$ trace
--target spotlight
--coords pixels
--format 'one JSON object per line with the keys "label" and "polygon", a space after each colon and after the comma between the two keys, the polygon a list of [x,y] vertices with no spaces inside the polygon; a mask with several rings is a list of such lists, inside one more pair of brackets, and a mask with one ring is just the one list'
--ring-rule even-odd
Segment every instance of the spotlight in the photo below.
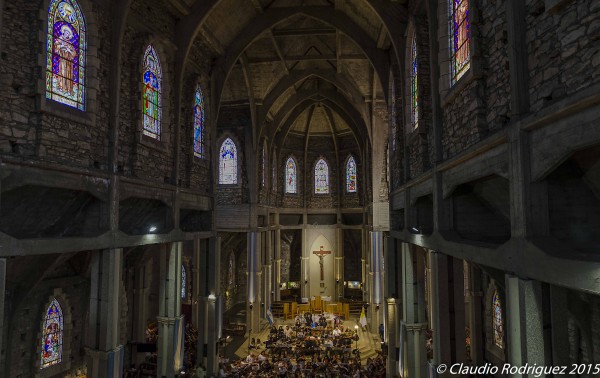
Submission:
{"label": "spotlight", "polygon": [[253,308],[253,303],[250,303],[249,306],[250,310],[254,309]]}
{"label": "spotlight", "polygon": [[157,227],[155,226],[150,226],[149,231],[149,232],[153,232],[157,230]]}

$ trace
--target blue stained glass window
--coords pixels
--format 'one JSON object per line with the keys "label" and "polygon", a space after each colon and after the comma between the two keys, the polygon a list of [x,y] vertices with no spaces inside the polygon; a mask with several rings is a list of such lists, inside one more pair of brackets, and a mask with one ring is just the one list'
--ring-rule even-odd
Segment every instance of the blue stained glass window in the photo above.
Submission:
{"label": "blue stained glass window", "polygon": [[204,159],[205,157],[204,129],[205,114],[204,107],[204,103],[201,89],[199,85],[197,85],[194,98],[194,156]]}
{"label": "blue stained glass window", "polygon": [[220,149],[219,162],[219,184],[237,184],[237,150],[234,142],[228,137],[222,144]]}
{"label": "blue stained glass window", "polygon": [[470,28],[469,5],[469,0],[450,0],[449,5],[450,20],[451,52],[451,79],[453,84],[459,80],[470,67],[471,56],[470,51]]}
{"label": "blue stained glass window", "polygon": [[503,348],[504,344],[504,328],[502,312],[502,307],[500,298],[499,294],[497,290],[495,290],[493,296],[492,304],[493,306],[493,312],[492,316],[494,344],[499,348]]}
{"label": "blue stained glass window", "polygon": [[286,163],[285,176],[285,193],[296,194],[297,192],[297,181],[296,164],[293,158],[289,157]]}
{"label": "blue stained glass window", "polygon": [[329,181],[328,166],[324,159],[320,158],[317,162],[315,166],[315,194],[329,194]]}
{"label": "blue stained glass window", "polygon": [[143,134],[153,139],[160,140],[161,132],[161,123],[162,109],[161,105],[162,87],[162,71],[159,59],[155,49],[151,44],[146,49],[144,56],[143,91]]}
{"label": "blue stained glass window", "polygon": [[53,299],[46,311],[43,324],[43,333],[41,359],[41,364],[40,368],[43,369],[58,364],[62,361],[63,343],[63,313],[59,302],[55,299]]}
{"label": "blue stained glass window", "polygon": [[75,0],[52,0],[49,4],[46,49],[46,97],[53,100],[81,110],[85,110],[85,103],[86,27],[82,12]]}
{"label": "blue stained glass window", "polygon": [[411,119],[413,126],[415,129],[418,127],[419,117],[419,106],[418,83],[418,63],[417,48],[416,33],[412,37],[411,58],[411,65],[412,63],[411,72]]}
{"label": "blue stained glass window", "polygon": [[357,170],[355,159],[351,155],[348,159],[346,166],[346,188],[348,193],[357,193],[357,184],[356,180]]}
{"label": "blue stained glass window", "polygon": [[187,282],[186,271],[184,266],[182,263],[181,268],[181,298],[184,299],[186,298],[187,294]]}

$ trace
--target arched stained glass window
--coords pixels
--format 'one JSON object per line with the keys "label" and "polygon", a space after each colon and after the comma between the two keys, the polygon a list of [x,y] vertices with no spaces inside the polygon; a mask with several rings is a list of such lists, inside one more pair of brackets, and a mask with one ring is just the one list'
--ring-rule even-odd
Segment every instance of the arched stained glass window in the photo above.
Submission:
{"label": "arched stained glass window", "polygon": [[194,98],[194,156],[204,159],[205,157],[204,126],[205,117],[204,104],[202,93],[200,86],[201,85],[197,85]]}
{"label": "arched stained glass window", "polygon": [[181,298],[184,299],[187,297],[187,280],[186,271],[184,266],[182,263],[181,268]]}
{"label": "arched stained glass window", "polygon": [[357,178],[356,180],[357,173],[357,169],[355,160],[353,156],[349,156],[346,166],[346,189],[348,193],[357,193]]}
{"label": "arched stained glass window", "polygon": [[219,184],[237,184],[237,149],[234,142],[228,137],[222,144],[220,149],[219,162]]}
{"label": "arched stained glass window", "polygon": [[324,159],[320,158],[317,162],[315,166],[315,194],[325,194],[329,193],[329,179],[328,166]]}
{"label": "arched stained glass window", "polygon": [[62,361],[63,343],[63,313],[57,299],[53,299],[49,306],[46,310],[43,323],[43,333],[41,359],[41,369],[43,369],[58,364]]}
{"label": "arched stained glass window", "polygon": [[414,130],[418,127],[419,117],[419,106],[418,83],[418,63],[417,48],[416,33],[414,33],[412,38],[411,55],[411,91],[410,89],[411,97],[411,119]]}
{"label": "arched stained glass window", "polygon": [[470,51],[470,28],[469,5],[469,0],[450,0],[449,4],[451,49],[451,79],[453,84],[459,80],[470,67],[471,56]]}
{"label": "arched stained glass window", "polygon": [[493,296],[492,304],[493,310],[492,319],[493,331],[494,343],[498,348],[503,348],[504,344],[504,328],[502,312],[502,307],[500,298],[499,294],[497,290],[495,290]]}
{"label": "arched stained glass window", "polygon": [[147,136],[160,141],[161,131],[161,122],[162,110],[161,106],[162,86],[162,71],[159,59],[155,48],[150,44],[146,50],[144,55],[143,86],[143,133]]}
{"label": "arched stained glass window", "polygon": [[285,193],[296,194],[297,192],[297,179],[296,164],[293,158],[289,157],[286,163],[285,176]]}
{"label": "arched stained glass window", "polygon": [[76,0],[52,0],[49,5],[48,14],[46,73],[46,97],[53,100],[81,110],[85,110],[86,27],[83,15]]}
{"label": "arched stained glass window", "polygon": [[265,187],[266,185],[267,167],[266,163],[267,159],[267,147],[266,140],[263,144],[262,153],[261,159],[262,159],[261,163],[262,167],[262,187]]}

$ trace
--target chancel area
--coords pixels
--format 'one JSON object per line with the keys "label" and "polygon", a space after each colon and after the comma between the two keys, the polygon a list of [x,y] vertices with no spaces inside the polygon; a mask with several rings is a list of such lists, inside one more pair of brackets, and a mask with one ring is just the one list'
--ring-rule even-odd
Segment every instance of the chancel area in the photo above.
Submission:
{"label": "chancel area", "polygon": [[278,377],[556,377],[554,370],[521,370],[523,366],[558,367],[574,377],[596,377],[600,369],[600,0],[0,0],[0,378]]}

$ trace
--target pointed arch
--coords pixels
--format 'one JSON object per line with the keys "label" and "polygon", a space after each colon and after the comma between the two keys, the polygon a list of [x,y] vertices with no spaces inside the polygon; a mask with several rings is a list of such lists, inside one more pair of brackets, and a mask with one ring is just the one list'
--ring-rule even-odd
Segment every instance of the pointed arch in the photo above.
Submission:
{"label": "pointed arch", "polygon": [[285,172],[285,194],[297,194],[297,166],[294,158],[290,156],[286,161]]}
{"label": "pointed arch", "polygon": [[157,140],[161,140],[161,126],[162,108],[161,104],[162,90],[162,69],[158,55],[154,46],[151,44],[147,46],[144,54],[143,63],[144,64],[142,81],[143,85],[143,134],[149,137]]}
{"label": "pointed arch", "polygon": [[314,173],[315,182],[314,183],[314,194],[329,194],[329,170],[327,162],[321,157],[315,164]]}
{"label": "pointed arch", "polygon": [[205,158],[205,142],[204,137],[205,129],[204,125],[205,119],[205,108],[204,101],[201,88],[199,84],[197,84],[194,96],[194,108],[193,112],[194,122],[194,134],[193,138],[194,142],[194,156],[203,159]]}
{"label": "pointed arch", "polygon": [[86,26],[84,17],[76,0],[51,0],[48,10],[48,15],[46,63],[46,98],[73,107],[82,111],[85,110],[85,99],[86,38]]}
{"label": "pointed arch", "polygon": [[494,345],[502,349],[504,348],[504,324],[502,308],[502,303],[497,289],[495,289],[492,298],[492,321],[493,337]]}
{"label": "pointed arch", "polygon": [[469,0],[450,0],[448,9],[449,13],[450,48],[451,56],[451,85],[455,83],[469,70],[471,61],[470,41],[471,37],[470,28],[470,23]]}
{"label": "pointed arch", "polygon": [[347,158],[346,169],[346,189],[347,193],[357,193],[357,169],[356,162],[353,156],[351,155]]}
{"label": "pointed arch", "polygon": [[54,298],[44,313],[42,339],[41,363],[40,368],[43,369],[58,364],[62,362],[63,350],[64,329],[63,328],[63,313],[60,304],[56,298]]}
{"label": "pointed arch", "polygon": [[235,144],[231,138],[226,138],[222,144],[220,148],[219,155],[219,184],[237,184],[238,180],[237,168],[238,164],[238,160],[237,149]]}

